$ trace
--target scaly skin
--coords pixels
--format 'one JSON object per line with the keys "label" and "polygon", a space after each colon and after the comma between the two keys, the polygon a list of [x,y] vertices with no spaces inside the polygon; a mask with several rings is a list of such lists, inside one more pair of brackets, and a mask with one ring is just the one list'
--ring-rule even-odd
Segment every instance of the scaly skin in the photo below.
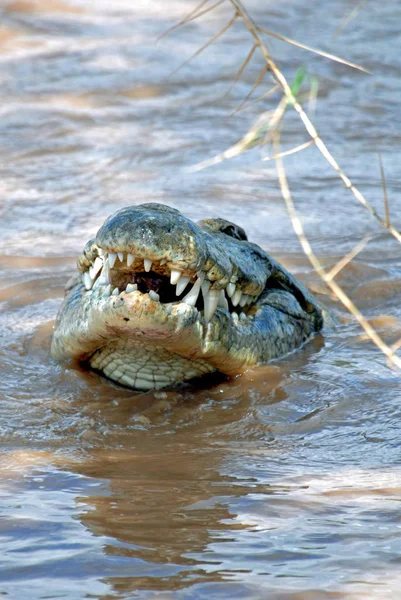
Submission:
{"label": "scaly skin", "polygon": [[136,389],[159,388],[217,370],[232,376],[251,366],[282,356],[300,346],[323,325],[322,313],[313,296],[281,266],[258,246],[247,241],[245,233],[241,228],[222,219],[210,219],[194,223],[174,209],[160,204],[146,204],[122,209],[110,217],[99,230],[94,240],[89,241],[78,261],[78,273],[67,285],[65,299],[58,313],[51,349],[52,356],[57,360],[74,359],[85,361],[114,381]]}

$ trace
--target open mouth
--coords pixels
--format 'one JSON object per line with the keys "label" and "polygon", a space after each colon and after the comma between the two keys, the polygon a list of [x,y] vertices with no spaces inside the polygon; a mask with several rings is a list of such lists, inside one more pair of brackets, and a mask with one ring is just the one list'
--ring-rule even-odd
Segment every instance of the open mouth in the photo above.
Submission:
{"label": "open mouth", "polygon": [[197,309],[203,315],[206,322],[210,321],[218,307],[226,310],[231,316],[234,322],[243,321],[251,317],[254,312],[254,305],[259,296],[244,293],[235,283],[229,283],[223,288],[211,287],[218,284],[218,281],[213,283],[207,279],[207,272],[203,271],[193,272],[187,269],[178,270],[169,268],[166,257],[154,261],[149,258],[135,257],[130,253],[121,251],[112,252],[97,248],[97,254],[89,268],[82,273],[82,280],[87,292],[100,288],[101,293],[105,296],[118,296],[123,293],[128,294],[136,292],[148,295],[151,300],[165,304],[182,302]]}

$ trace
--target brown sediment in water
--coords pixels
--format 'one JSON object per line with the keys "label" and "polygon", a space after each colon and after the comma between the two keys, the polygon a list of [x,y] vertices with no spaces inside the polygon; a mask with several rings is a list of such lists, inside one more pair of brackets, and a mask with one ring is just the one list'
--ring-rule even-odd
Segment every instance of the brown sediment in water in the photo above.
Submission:
{"label": "brown sediment in water", "polygon": [[[199,47],[200,37],[226,22],[225,8],[156,45],[154,41],[191,3],[172,3],[168,16],[162,2],[103,4],[75,1],[67,3],[7,3],[2,9],[1,145],[0,328],[0,477],[4,559],[0,568],[1,589],[16,598],[65,595],[72,600],[90,593],[96,597],[208,596],[304,600],[328,598],[381,599],[398,590],[399,504],[399,379],[371,344],[360,342],[361,333],[329,294],[317,294],[339,317],[339,324],[283,360],[251,370],[233,380],[215,379],[160,392],[138,393],[117,386],[93,372],[73,364],[61,366],[48,357],[52,327],[66,281],[74,271],[76,257],[107,215],[126,204],[165,201],[197,220],[213,214],[240,223],[253,239],[276,257],[304,283],[322,292],[291,230],[269,162],[259,164],[255,154],[191,176],[182,169],[214,155],[243,135],[244,124],[254,120],[260,108],[257,104],[235,120],[225,117],[240,104],[254,80],[254,65],[234,87],[226,104],[216,103],[230,83],[237,64],[250,49],[247,35],[224,39],[190,69],[166,81],[167,74]],[[343,66],[311,59],[321,78],[317,115],[321,133],[370,198],[381,198],[381,184],[372,149],[382,145],[390,198],[397,198],[398,114],[397,40],[400,6],[392,2],[377,9],[368,5],[340,34],[347,57],[374,68],[372,78],[348,73]],[[285,159],[297,203],[318,255],[332,266],[375,226],[310,150]],[[399,337],[399,245],[379,234],[339,276],[339,281],[389,343]],[[307,4],[290,1],[278,8],[251,5],[261,23],[282,32],[296,28],[312,46],[323,47],[347,10],[346,1],[329,8],[316,4],[312,18]],[[282,135],[289,148],[304,141],[302,127],[290,120]],[[280,64],[288,71],[296,56],[286,48]]]}

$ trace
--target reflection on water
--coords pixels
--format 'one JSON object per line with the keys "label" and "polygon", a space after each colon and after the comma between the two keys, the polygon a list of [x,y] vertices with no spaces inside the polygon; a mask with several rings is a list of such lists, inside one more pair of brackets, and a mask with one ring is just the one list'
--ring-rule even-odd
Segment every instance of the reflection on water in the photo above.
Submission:
{"label": "reflection on water", "polygon": [[[272,164],[260,162],[258,151],[192,175],[186,169],[238,140],[262,108],[257,104],[229,118],[248,92],[262,65],[257,57],[227,98],[221,99],[250,47],[249,35],[239,26],[201,57],[171,77],[167,75],[229,20],[228,4],[158,42],[157,37],[195,5],[192,1],[160,2],[61,0],[14,0],[0,6],[0,138],[1,192],[0,285],[1,475],[2,551],[0,591],[12,598],[240,598],[298,600],[395,598],[401,585],[398,566],[400,553],[399,379],[314,276],[292,232],[280,196]],[[78,253],[106,216],[124,205],[151,201],[166,202],[195,219],[218,215],[241,223],[252,239],[277,256],[339,316],[339,325],[286,359],[249,371],[231,382],[221,379],[160,392],[139,393],[119,388],[93,372],[53,363],[48,353],[53,321]],[[284,1],[278,6],[253,0],[247,4],[262,25],[316,47],[335,52],[372,70],[371,77],[271,40],[271,48],[290,80],[300,62],[319,77],[319,95],[315,120],[327,144],[376,208],[382,212],[377,151],[383,154],[394,226],[397,222],[399,135],[399,26],[401,10],[397,1],[364,6],[338,37],[331,39],[351,5],[343,0],[333,4]],[[296,202],[317,252],[332,265],[369,231],[374,237],[362,254],[340,274],[340,281],[390,343],[400,336],[399,278],[400,246],[386,236],[348,194],[313,148],[285,159]],[[288,149],[306,140],[297,117],[289,114],[282,138]],[[269,97],[262,109],[273,108],[277,99]]]}

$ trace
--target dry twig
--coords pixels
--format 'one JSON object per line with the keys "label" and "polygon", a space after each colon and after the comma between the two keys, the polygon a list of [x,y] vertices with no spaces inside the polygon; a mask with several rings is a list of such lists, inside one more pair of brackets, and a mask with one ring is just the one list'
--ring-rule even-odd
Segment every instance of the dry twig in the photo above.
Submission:
{"label": "dry twig", "polygon": [[281,152],[279,155],[274,154],[274,155],[270,157],[268,156],[263,158],[263,161],[268,161],[277,159],[279,157],[283,157],[291,155],[301,151],[313,145],[315,141],[311,140],[309,141],[291,149],[286,151]]}
{"label": "dry twig", "polygon": [[255,25],[256,29],[261,33],[265,33],[270,36],[285,42],[316,54],[329,59],[343,64],[369,74],[370,72],[365,68],[355,63],[348,61],[337,56],[320,50],[316,49],[292,39],[262,27]]}
{"label": "dry twig", "polygon": [[365,247],[370,240],[372,236],[368,235],[362,240],[345,256],[335,265],[334,265],[326,275],[326,281],[331,281],[340,273],[342,269],[352,261]]}
{"label": "dry twig", "polygon": [[361,0],[351,11],[349,14],[344,17],[332,37],[332,41],[333,40],[340,35],[340,34],[347,25],[357,16],[359,12],[363,7],[363,6],[367,4],[367,0]]}
{"label": "dry twig", "polygon": [[233,81],[224,95],[225,96],[226,96],[230,93],[234,86],[241,76],[243,72],[249,63],[257,47],[256,43],[255,45],[254,43],[250,51],[242,64],[240,68],[237,72]]}
{"label": "dry twig", "polygon": [[242,106],[241,109],[236,109],[235,113],[240,111],[238,110],[245,110],[252,105],[257,103],[265,99],[281,89],[279,85],[277,84],[276,84],[269,90],[260,96]]}
{"label": "dry twig", "polygon": [[385,224],[388,229],[390,225],[389,206],[388,199],[386,182],[384,173],[384,169],[382,159],[381,153],[379,153],[379,159],[381,179],[383,192],[383,196],[385,213]]}
{"label": "dry twig", "polygon": [[288,103],[294,107],[304,125],[307,132],[314,141],[316,146],[329,164],[337,173],[343,182],[346,188],[350,190],[354,196],[376,219],[385,228],[401,243],[401,234],[384,220],[345,174],[336,161],[319,135],[315,127],[292,92],[291,88],[282,72],[276,65],[259,36],[256,26],[242,4],[241,0],[229,0],[235,9],[258,46],[273,76],[280,85],[287,99]]}
{"label": "dry twig", "polygon": [[207,13],[213,10],[218,6],[222,4],[226,0],[218,0],[213,5],[202,11],[202,7],[208,4],[209,0],[204,0],[183,19],[168,29],[157,38],[157,42],[175,30],[187,24],[192,21],[197,19]]}
{"label": "dry twig", "polygon": [[304,232],[302,224],[297,214],[289,188],[285,171],[280,154],[279,131],[278,128],[273,135],[274,143],[277,157],[276,161],[277,171],[279,181],[282,195],[294,230],[299,240],[305,254],[320,277],[347,309],[356,319],[369,337],[376,345],[387,357],[390,362],[401,369],[401,359],[395,355],[395,350],[401,346],[401,340],[391,347],[387,345],[360,311],[339,285],[335,282],[332,275],[326,272],[322,265],[314,253],[308,240]]}
{"label": "dry twig", "polygon": [[237,108],[230,116],[232,116],[236,113],[240,111],[245,105],[247,101],[252,95],[256,88],[260,85],[263,80],[264,77],[268,70],[268,66],[266,64],[261,70],[258,77],[256,81],[242,102]]}
{"label": "dry twig", "polygon": [[180,70],[184,66],[190,62],[199,55],[206,49],[211,45],[229,29],[233,24],[239,15],[235,12],[234,16],[230,19],[228,23],[204,45],[196,51],[193,55],[183,62],[180,66],[175,69],[170,73],[170,77]]}

